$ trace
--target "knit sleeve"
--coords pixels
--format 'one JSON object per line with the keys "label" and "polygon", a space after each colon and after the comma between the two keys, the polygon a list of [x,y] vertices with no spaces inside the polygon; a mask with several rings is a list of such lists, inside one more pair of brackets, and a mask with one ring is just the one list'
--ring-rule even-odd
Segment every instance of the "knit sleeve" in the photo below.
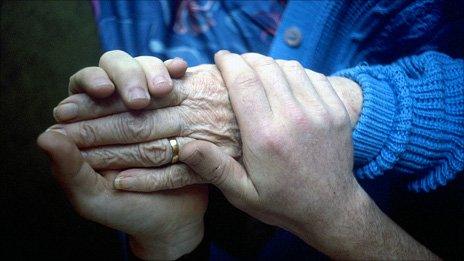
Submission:
{"label": "knit sleeve", "polygon": [[356,175],[361,178],[367,177],[372,178],[381,175],[388,170],[392,170],[417,177],[409,184],[409,188],[417,192],[433,190],[455,178],[458,172],[464,170],[464,59],[453,59],[443,54],[435,52],[426,52],[421,55],[403,58],[392,64],[371,66],[363,65],[341,71],[335,74],[355,80],[361,87],[363,91],[363,105],[361,115],[353,133],[354,150],[356,167]]}

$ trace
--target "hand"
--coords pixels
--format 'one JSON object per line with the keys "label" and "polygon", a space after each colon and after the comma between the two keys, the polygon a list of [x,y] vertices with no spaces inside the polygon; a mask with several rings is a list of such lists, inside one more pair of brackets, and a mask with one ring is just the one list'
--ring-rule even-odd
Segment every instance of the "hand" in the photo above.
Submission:
{"label": "hand", "polygon": [[83,217],[129,234],[131,247],[135,255],[144,259],[176,259],[183,255],[192,251],[201,241],[203,237],[203,217],[207,204],[207,186],[193,186],[180,189],[153,193],[132,193],[113,190],[113,182],[118,171],[104,171],[98,174],[83,160],[77,147],[69,138],[50,130],[41,135],[38,139],[38,144],[49,156],[51,160],[54,174],[76,210]]}
{"label": "hand", "polygon": [[205,180],[219,187],[231,203],[240,209],[265,222],[290,230],[308,243],[332,257],[360,259],[385,258],[415,259],[434,258],[433,254],[422,246],[384,215],[362,189],[353,176],[353,153],[350,121],[346,109],[327,77],[316,73],[307,74],[302,66],[296,62],[275,61],[271,58],[256,54],[238,55],[223,51],[215,55],[216,64],[221,72],[229,92],[231,103],[239,125],[242,139],[243,166],[213,144],[203,141],[194,141],[184,146],[179,159],[186,163]]}
{"label": "hand", "polygon": [[215,60],[227,86],[232,106],[239,124],[242,138],[243,166],[210,143],[202,141],[192,142],[184,146],[180,158],[191,167],[206,180],[218,186],[232,204],[263,221],[296,232],[306,228],[306,224],[311,224],[312,234],[320,233],[319,228],[327,229],[346,214],[349,207],[358,205],[359,200],[364,196],[352,173],[353,161],[350,120],[344,105],[325,76],[312,72],[308,75],[298,62],[275,61],[271,58],[256,54],[246,54],[241,56],[224,51],[215,55]]}
{"label": "hand", "polygon": [[[135,191],[152,191],[151,184],[164,183],[166,187],[182,187],[193,181],[186,178],[196,177],[195,183],[202,183],[200,176],[187,175],[188,169],[184,164],[177,164],[161,168],[152,168],[170,163],[172,156],[171,148],[166,138],[175,136],[181,147],[193,139],[207,140],[215,143],[231,156],[239,156],[240,150],[238,128],[228,98],[228,94],[218,70],[212,64],[190,68],[182,80],[174,80],[173,91],[163,97],[154,97],[145,110],[135,113],[130,111],[120,97],[116,95],[103,99],[94,99],[83,93],[74,95],[62,101],[55,110],[55,116],[60,122],[67,118],[69,123],[52,126],[53,130],[63,132],[80,147],[85,160],[93,167],[100,170],[111,169],[123,169],[115,183],[117,188]],[[147,75],[153,75],[158,68],[146,64],[150,57],[144,59],[134,58],[145,72],[141,78],[138,74],[119,75],[127,82],[137,82],[144,81]],[[77,73],[75,77],[83,83],[81,89],[88,90],[93,86],[101,68],[91,67],[80,71],[86,71],[85,75]],[[72,106],[78,108],[71,119],[62,115],[62,106]],[[126,62],[116,58],[112,60],[106,59],[114,67],[121,68],[120,62]],[[117,89],[123,89],[124,83],[115,84]],[[107,71],[107,75],[113,74]]]}
{"label": "hand", "polygon": [[[165,134],[172,125],[181,122],[184,137],[177,137],[181,147],[194,138],[213,142],[230,155],[236,157],[241,154],[241,150],[237,124],[228,100],[228,95],[221,76],[215,66],[207,65],[190,68],[183,79],[174,81],[174,90],[163,98],[153,98],[148,106],[145,113],[141,115],[128,114],[114,115],[113,122],[107,130],[113,130],[111,134],[102,130],[108,121],[85,121],[128,111],[127,107],[117,95],[104,99],[93,99],[83,94],[74,95],[61,102],[55,110],[55,118],[62,122],[83,121],[74,125],[56,125],[55,129],[72,129],[68,134],[82,147],[96,146],[92,140],[94,135],[111,137],[117,135],[126,123],[128,127],[135,125],[131,129],[123,132],[134,133],[153,130],[152,124],[161,118],[170,120],[159,127],[158,136],[149,137],[153,141],[135,145],[100,147],[84,150],[83,154],[86,160],[94,167],[98,169],[133,168],[120,173],[116,182],[117,188],[134,191],[152,191],[167,188],[173,188],[203,182],[202,178],[193,173],[187,174],[188,170],[185,165],[181,164],[159,169],[142,169],[138,167],[149,167],[158,166],[168,163],[171,158],[171,153],[168,141],[160,138],[167,137],[173,134]],[[353,127],[357,120],[362,102],[362,96],[359,86],[350,80],[339,77],[329,77],[349,112]],[[83,83],[81,88],[89,95],[94,95],[89,90],[99,83],[95,80],[101,69],[97,67],[91,67],[79,71],[74,77]],[[156,67],[144,64],[149,57],[143,59],[135,58],[141,66],[146,75],[152,75],[156,73]],[[70,105],[78,108],[71,120],[61,114],[63,106]],[[145,76],[141,77],[136,74],[131,73],[123,77],[126,82],[133,82],[144,81]],[[118,143],[136,143],[140,141],[140,137],[127,137],[123,142],[112,140]],[[108,63],[117,68],[124,67],[115,56],[114,60],[107,58]],[[176,109],[170,108],[161,113],[157,109],[176,105]],[[124,89],[124,81],[116,85],[118,89]],[[89,144],[81,144],[80,140],[88,140]],[[144,117],[148,117],[150,121],[143,121]],[[306,69],[307,74],[314,73]],[[109,78],[105,81],[111,82]]]}

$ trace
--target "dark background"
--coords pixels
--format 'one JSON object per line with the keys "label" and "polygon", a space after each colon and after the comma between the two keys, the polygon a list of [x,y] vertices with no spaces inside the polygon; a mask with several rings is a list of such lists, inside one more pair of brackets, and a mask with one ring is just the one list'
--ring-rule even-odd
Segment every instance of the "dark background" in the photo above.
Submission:
{"label": "dark background", "polygon": [[[1,56],[0,123],[1,169],[2,215],[7,217],[2,223],[2,253],[15,259],[50,258],[65,259],[98,258],[116,260],[121,259],[120,247],[114,231],[84,220],[76,215],[51,176],[46,157],[36,148],[35,139],[40,133],[53,123],[52,108],[67,95],[68,77],[82,67],[96,65],[101,52],[89,1],[1,1]],[[453,259],[464,259],[464,174],[446,188],[426,195],[417,195],[410,193],[394,193],[395,206],[391,217],[416,238],[441,256]],[[256,222],[247,220],[246,216],[228,207],[223,199],[212,200],[208,211],[209,235],[227,249],[238,249],[239,256],[252,249],[253,245],[260,244],[273,230]],[[243,236],[244,230],[256,231],[251,235]]]}
{"label": "dark background", "polygon": [[113,260],[118,258],[118,244],[114,236],[114,232],[99,225],[83,220],[75,214],[53,179],[49,169],[47,159],[38,149],[35,142],[36,137],[49,126],[53,124],[52,108],[67,95],[67,85],[69,76],[83,67],[97,64],[101,54],[97,33],[92,16],[90,2],[84,1],[1,1],[1,42],[0,143],[2,154],[0,167],[1,171],[1,185],[3,206],[1,212],[7,215],[7,222],[2,222],[2,253],[11,255],[15,259],[47,257],[63,259],[74,259],[86,257],[100,257]]}

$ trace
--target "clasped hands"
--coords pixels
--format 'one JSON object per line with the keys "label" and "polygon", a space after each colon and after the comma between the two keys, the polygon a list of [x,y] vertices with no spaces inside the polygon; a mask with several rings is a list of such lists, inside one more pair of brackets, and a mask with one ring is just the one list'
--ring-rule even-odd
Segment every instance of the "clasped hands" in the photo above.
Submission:
{"label": "clasped hands", "polygon": [[[335,224],[349,225],[353,213],[372,203],[352,175],[353,159],[351,131],[358,118],[362,100],[361,91],[357,84],[345,78],[330,77],[305,69],[296,61],[275,60],[262,55],[251,53],[240,55],[221,50],[215,56],[215,65],[204,65],[188,68],[180,58],[163,62],[154,57],[132,57],[121,51],[110,51],[101,57],[99,66],[82,69],[70,78],[70,95],[55,108],[54,115],[59,124],[53,126],[38,138],[39,146],[50,156],[54,174],[78,213],[86,218],[129,234],[132,251],[142,259],[174,259],[192,251],[201,241],[203,234],[203,216],[207,206],[207,187],[202,183],[211,183],[218,187],[233,205],[262,221],[291,231],[313,246],[329,255],[336,257],[345,254],[332,244],[336,233]],[[175,138],[180,145],[179,162],[171,165],[172,151],[168,138]]]}

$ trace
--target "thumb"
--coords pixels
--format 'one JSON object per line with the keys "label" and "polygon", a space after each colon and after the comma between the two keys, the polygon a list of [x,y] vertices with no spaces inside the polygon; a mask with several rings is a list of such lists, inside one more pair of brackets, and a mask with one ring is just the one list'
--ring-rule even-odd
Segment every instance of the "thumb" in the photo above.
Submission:
{"label": "thumb", "polygon": [[103,177],[98,174],[84,161],[76,145],[72,142],[64,135],[55,131],[47,131],[38,137],[37,142],[40,148],[46,152],[52,163],[53,172],[60,184],[66,192],[73,194],[79,193],[93,194],[101,192],[105,188],[104,184],[106,181]]}
{"label": "thumb", "polygon": [[247,202],[256,202],[258,195],[253,184],[246,171],[240,164],[231,157],[222,151],[215,145],[209,142],[203,141],[192,141],[184,146],[180,152],[179,156],[179,160],[185,163],[191,168],[207,182],[213,184],[219,188],[229,200],[233,204],[240,208]]}

